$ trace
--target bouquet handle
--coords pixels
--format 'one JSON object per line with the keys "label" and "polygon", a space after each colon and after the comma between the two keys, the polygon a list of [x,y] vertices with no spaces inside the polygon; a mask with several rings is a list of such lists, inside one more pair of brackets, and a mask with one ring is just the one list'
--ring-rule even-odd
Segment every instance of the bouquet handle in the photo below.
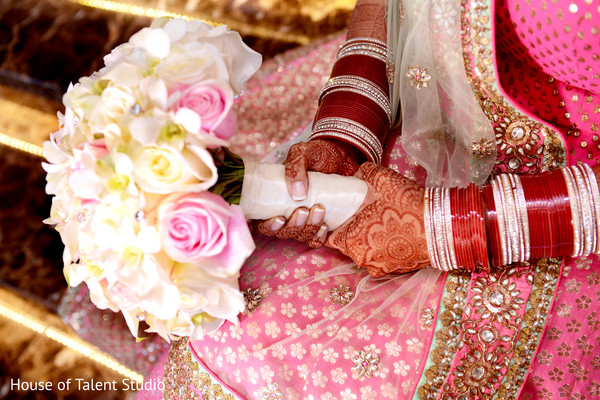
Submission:
{"label": "bouquet handle", "polygon": [[246,218],[262,220],[282,215],[288,218],[295,209],[302,206],[309,208],[316,204],[322,205],[326,210],[324,222],[328,225],[330,230],[334,230],[355,214],[365,199],[368,188],[365,182],[355,177],[351,177],[313,172],[308,172],[309,180],[309,188],[306,199],[302,201],[296,201],[291,198],[288,192],[285,181],[285,167],[281,164],[268,164],[244,160],[245,169],[240,204]]}

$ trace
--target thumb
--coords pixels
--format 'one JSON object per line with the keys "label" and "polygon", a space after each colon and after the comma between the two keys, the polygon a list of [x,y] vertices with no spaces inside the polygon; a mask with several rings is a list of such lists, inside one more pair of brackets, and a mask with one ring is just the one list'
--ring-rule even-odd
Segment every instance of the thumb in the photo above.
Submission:
{"label": "thumb", "polygon": [[293,200],[297,201],[301,201],[306,198],[308,190],[308,184],[307,165],[305,155],[305,143],[299,143],[290,148],[287,159],[284,163],[285,169],[285,179],[288,192]]}

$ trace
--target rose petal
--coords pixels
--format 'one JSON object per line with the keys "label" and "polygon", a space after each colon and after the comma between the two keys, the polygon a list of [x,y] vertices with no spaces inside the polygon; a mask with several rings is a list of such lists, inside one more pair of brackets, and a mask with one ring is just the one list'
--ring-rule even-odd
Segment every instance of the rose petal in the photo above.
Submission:
{"label": "rose petal", "polygon": [[176,113],[174,119],[177,123],[181,124],[188,132],[193,133],[197,133],[200,131],[201,123],[200,117],[195,112],[188,108],[180,108]]}
{"label": "rose petal", "polygon": [[135,119],[129,124],[129,129],[133,138],[139,142],[144,145],[149,145],[156,142],[160,131],[160,127],[159,123],[155,118],[147,116],[143,116]]}
{"label": "rose petal", "polygon": [[171,42],[175,42],[181,39],[185,35],[186,29],[186,21],[179,19],[172,19],[167,22],[163,28],[165,32],[169,35]]}
{"label": "rose petal", "polygon": [[144,48],[152,55],[158,58],[163,59],[169,54],[171,45],[169,35],[162,29],[151,29],[147,34],[145,38]]}

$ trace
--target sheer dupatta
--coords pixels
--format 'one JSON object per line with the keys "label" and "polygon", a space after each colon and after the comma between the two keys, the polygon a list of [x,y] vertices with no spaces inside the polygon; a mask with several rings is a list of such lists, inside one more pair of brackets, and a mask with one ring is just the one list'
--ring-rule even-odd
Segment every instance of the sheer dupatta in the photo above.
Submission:
{"label": "sheer dupatta", "polygon": [[460,0],[388,0],[387,11],[389,58],[395,69],[393,80],[390,84],[393,109],[397,109],[395,118],[402,123],[402,145],[407,154],[418,162],[428,173],[427,186],[465,186],[470,182],[481,184],[485,182],[494,164],[496,147],[492,127],[475,98],[466,75],[462,54]]}

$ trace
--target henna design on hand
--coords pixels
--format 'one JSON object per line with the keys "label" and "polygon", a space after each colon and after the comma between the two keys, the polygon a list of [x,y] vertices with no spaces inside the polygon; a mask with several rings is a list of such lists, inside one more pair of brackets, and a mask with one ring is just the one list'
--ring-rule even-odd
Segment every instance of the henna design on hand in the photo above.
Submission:
{"label": "henna design on hand", "polygon": [[348,176],[352,175],[358,170],[358,158],[351,146],[345,143],[323,139],[317,139],[292,146],[284,163],[287,167],[286,172],[290,178],[294,179],[298,176],[303,166],[305,171],[314,171],[329,174],[336,174]]}
{"label": "henna design on hand", "polygon": [[423,268],[430,264],[428,255],[423,216],[423,203],[424,189],[417,184],[392,170],[372,163],[365,163],[359,169],[357,176],[369,184],[374,193],[374,200],[367,204],[353,217],[343,225],[330,234],[326,242],[327,246],[338,249],[353,259],[358,266],[367,268],[370,274],[377,277],[392,273],[404,273]]}
{"label": "henna design on hand", "polygon": [[280,229],[273,231],[272,226],[274,221],[279,218],[284,219],[284,217],[273,218],[265,221],[253,221],[252,226],[254,230],[263,235],[268,236],[274,236],[280,239],[293,239],[297,241],[305,243],[309,246],[314,248],[321,247],[324,243],[324,238],[320,239],[316,238],[317,233],[322,226],[328,227],[322,221],[322,217],[317,219],[317,221],[313,221],[313,214],[317,208],[324,209],[320,206],[313,206],[310,211],[306,219],[298,225],[298,216],[300,212],[309,212],[306,207],[298,207]]}

